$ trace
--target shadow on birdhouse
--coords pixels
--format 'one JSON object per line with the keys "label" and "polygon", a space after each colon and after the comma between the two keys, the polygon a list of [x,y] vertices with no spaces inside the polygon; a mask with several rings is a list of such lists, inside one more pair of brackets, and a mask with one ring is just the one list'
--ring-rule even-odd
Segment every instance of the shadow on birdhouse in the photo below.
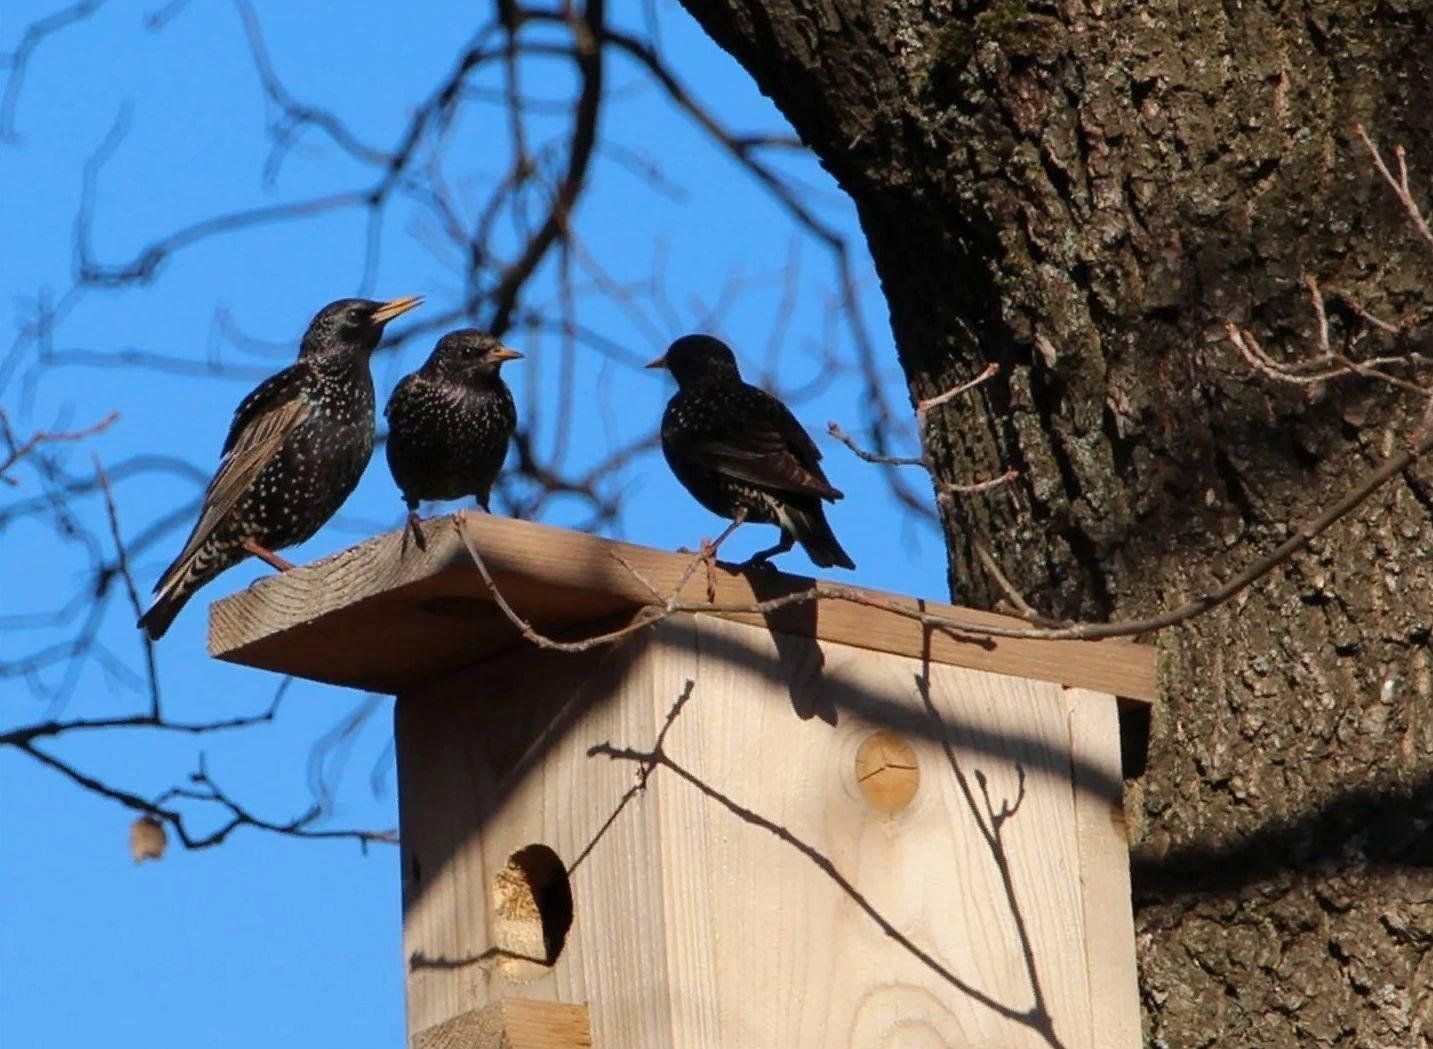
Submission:
{"label": "shadow on birdhouse", "polygon": [[1130,642],[1039,641],[1006,634],[1027,625],[1001,616],[764,571],[746,574],[673,554],[524,522],[469,514],[425,522],[426,549],[402,551],[398,532],[260,583],[212,608],[211,651],[227,660],[395,695],[409,1027],[413,1045],[808,1048],[905,1044],[1134,1049],[1140,1042],[1117,696],[1137,708],[1155,695],[1154,653]]}

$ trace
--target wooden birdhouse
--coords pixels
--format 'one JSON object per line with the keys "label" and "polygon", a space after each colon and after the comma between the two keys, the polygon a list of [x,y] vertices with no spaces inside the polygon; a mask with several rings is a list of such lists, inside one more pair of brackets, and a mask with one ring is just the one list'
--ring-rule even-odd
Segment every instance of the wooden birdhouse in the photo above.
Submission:
{"label": "wooden birdhouse", "polygon": [[995,615],[839,585],[812,597],[812,580],[771,571],[708,570],[691,557],[482,514],[430,520],[423,551],[396,532],[263,582],[212,607],[210,651],[225,660],[396,696],[408,1023],[413,1049],[595,1046],[599,1049],[1060,1046],[1064,1049],[1136,1049],[1140,1043],[1117,696],[1135,707],[1155,694],[1154,653],[1141,645],[990,637],[986,629],[1026,625]]}

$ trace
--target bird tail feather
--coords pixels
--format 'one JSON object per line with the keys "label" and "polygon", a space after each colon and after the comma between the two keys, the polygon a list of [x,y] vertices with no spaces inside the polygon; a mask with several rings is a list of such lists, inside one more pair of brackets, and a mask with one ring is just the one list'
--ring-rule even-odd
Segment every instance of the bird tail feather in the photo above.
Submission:
{"label": "bird tail feather", "polygon": [[801,545],[813,563],[821,567],[840,567],[854,570],[855,564],[839,543],[825,517],[824,508],[818,503],[812,508],[800,508],[788,505],[784,508],[786,521],[781,522]]}
{"label": "bird tail feather", "polygon": [[203,585],[222,571],[228,565],[207,547],[202,546],[192,552],[186,551],[164,572],[155,588],[156,598],[149,608],[140,618],[137,625],[146,631],[151,640],[159,640],[169,628],[175,618],[194,593]]}

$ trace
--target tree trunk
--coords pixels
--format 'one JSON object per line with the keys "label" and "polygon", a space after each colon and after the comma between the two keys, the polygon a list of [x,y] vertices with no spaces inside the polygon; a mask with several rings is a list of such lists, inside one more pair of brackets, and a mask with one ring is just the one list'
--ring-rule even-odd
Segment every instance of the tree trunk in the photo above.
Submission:
{"label": "tree trunk", "polygon": [[[986,495],[942,500],[951,586],[963,602],[989,606],[997,597],[969,542],[984,540],[1031,603],[1053,615],[1119,619],[1170,607],[1227,578],[1334,499],[1413,430],[1420,407],[1381,384],[1279,385],[1249,368],[1224,337],[1226,322],[1250,327],[1268,347],[1311,348],[1307,274],[1388,316],[1422,306],[1433,262],[1351,131],[1360,120],[1384,146],[1407,143],[1415,187],[1433,187],[1433,17],[1427,4],[1229,2],[957,5],[940,0],[682,0],[709,33],[747,68],[855,200],[881,278],[912,399],[934,395],[998,360],[1000,379],[931,413],[924,438],[944,483],[1020,469],[1020,481]],[[1430,636],[1433,473],[1425,465],[1403,475],[1305,553],[1226,607],[1162,636],[1165,693],[1154,714],[1148,771],[1131,796],[1142,991],[1152,1044],[1175,1046],[1412,1046],[1433,1040],[1433,852],[1426,829],[1433,814]],[[1360,324],[1353,311],[1330,308],[1335,338]]]}

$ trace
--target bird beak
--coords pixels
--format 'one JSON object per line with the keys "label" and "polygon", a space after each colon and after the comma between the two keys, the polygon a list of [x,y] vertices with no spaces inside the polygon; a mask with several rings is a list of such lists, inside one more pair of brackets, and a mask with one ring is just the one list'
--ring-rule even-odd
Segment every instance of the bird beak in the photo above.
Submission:
{"label": "bird beak", "polygon": [[665,356],[662,356],[646,364],[644,367],[648,369],[667,369],[667,361]]}
{"label": "bird beak", "polygon": [[423,300],[422,296],[408,296],[384,303],[372,312],[371,318],[374,323],[383,324],[413,309],[422,304]]}
{"label": "bird beak", "polygon": [[499,346],[488,354],[489,359],[496,362],[503,362],[511,360],[523,359],[525,355],[507,346]]}

